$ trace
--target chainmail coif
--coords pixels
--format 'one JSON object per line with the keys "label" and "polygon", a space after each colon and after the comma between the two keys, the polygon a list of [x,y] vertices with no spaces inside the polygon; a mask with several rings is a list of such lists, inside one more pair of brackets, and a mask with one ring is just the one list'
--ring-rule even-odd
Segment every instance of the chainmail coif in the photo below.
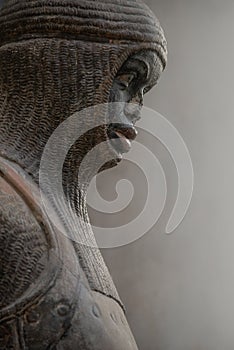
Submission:
{"label": "chainmail coif", "polygon": [[[16,162],[37,180],[41,156],[48,139],[61,122],[74,113],[90,106],[108,102],[110,90],[115,76],[122,65],[132,55],[143,50],[153,50],[157,52],[163,67],[165,67],[167,54],[165,37],[158,21],[146,5],[136,0],[106,0],[101,1],[81,0],[6,0],[0,11],[0,152],[6,157]],[[91,288],[119,300],[117,293],[98,249],[90,249],[84,246],[76,245],[77,253],[82,266],[89,280]],[[85,194],[78,191],[76,166],[84,149],[88,149],[93,141],[86,138],[76,148],[64,171],[69,173],[70,199],[78,202],[77,212],[88,220],[85,204]],[[87,115],[86,119],[79,120],[80,125],[92,125],[92,116]],[[13,254],[14,244],[8,249],[3,254]],[[86,234],[92,235],[92,231],[87,223]],[[32,263],[37,264],[35,259]]]}

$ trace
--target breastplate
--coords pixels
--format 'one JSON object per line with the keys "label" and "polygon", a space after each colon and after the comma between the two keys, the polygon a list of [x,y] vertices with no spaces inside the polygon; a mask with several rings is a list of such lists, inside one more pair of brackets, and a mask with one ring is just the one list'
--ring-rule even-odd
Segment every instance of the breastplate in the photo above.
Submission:
{"label": "breastplate", "polygon": [[131,333],[122,308],[115,300],[91,289],[84,272],[81,268],[75,250],[71,241],[57,230],[46,217],[43,212],[40,190],[21,169],[10,162],[0,157],[0,188],[4,193],[13,194],[20,197],[36,219],[41,228],[41,234],[45,235],[48,248],[44,260],[44,268],[37,280],[32,283],[27,290],[14,301],[0,309],[0,349],[18,349],[41,350],[45,349],[70,350],[76,349],[89,350],[137,350],[136,344]]}

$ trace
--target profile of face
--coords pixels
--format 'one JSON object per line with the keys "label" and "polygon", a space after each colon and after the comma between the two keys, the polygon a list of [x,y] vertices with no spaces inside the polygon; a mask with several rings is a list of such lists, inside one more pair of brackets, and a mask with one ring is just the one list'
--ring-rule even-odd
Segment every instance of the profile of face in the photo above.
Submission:
{"label": "profile of face", "polygon": [[152,51],[142,51],[130,57],[120,69],[114,80],[111,91],[109,101],[110,105],[109,118],[108,136],[111,146],[115,152],[119,162],[122,158],[122,155],[130,150],[131,146],[131,142],[137,137],[137,131],[135,127],[137,121],[139,121],[141,117],[141,111],[143,104],[144,95],[156,85],[163,70],[163,66],[161,61],[156,52]]}
{"label": "profile of face", "polygon": [[[101,124],[96,128],[91,129],[84,136],[81,143],[77,147],[84,158],[92,148],[95,150],[91,155],[94,158],[87,157],[87,167],[92,165],[91,177],[95,176],[97,172],[101,172],[116,166],[123,158],[123,154],[129,152],[132,146],[132,142],[137,136],[136,124],[141,118],[141,110],[143,106],[144,95],[156,85],[164,68],[161,60],[156,51],[145,50],[137,53],[129,57],[118,71],[113,81],[109,96],[108,111],[108,116],[105,120],[105,125]],[[82,176],[82,181],[87,181],[87,171],[84,171],[84,180]],[[81,174],[79,167],[80,163],[79,159],[77,168]],[[96,150],[94,146],[100,145]],[[101,167],[99,167],[100,162],[103,162]],[[87,140],[89,141],[87,148]]]}

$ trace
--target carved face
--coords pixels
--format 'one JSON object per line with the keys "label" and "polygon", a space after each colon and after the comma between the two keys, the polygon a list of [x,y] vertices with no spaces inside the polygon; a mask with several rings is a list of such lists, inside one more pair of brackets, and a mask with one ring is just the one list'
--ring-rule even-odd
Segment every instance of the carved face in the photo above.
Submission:
{"label": "carved face", "polygon": [[131,142],[136,138],[137,134],[135,127],[136,122],[141,118],[141,109],[143,105],[143,100],[144,96],[152,87],[156,85],[163,70],[162,64],[156,52],[152,51],[144,51],[131,56],[124,64],[119,71],[115,79],[111,90],[109,102],[121,102],[110,107],[109,120],[110,124],[108,130],[108,138],[109,136],[111,146],[114,150],[119,161],[122,159],[122,154],[128,152],[131,147]]}
{"label": "carved face", "polygon": [[[105,124],[100,121],[100,126],[91,129],[80,139],[75,148],[76,153],[75,158],[72,154],[71,158],[76,159],[77,163],[75,168],[79,170],[79,179],[89,183],[90,179],[99,172],[115,167],[122,159],[124,154],[130,150],[132,141],[137,137],[136,123],[141,117],[141,111],[143,104],[144,95],[152,88],[156,85],[163,70],[163,64],[156,51],[144,50],[130,56],[120,68],[114,79],[109,93],[108,116],[107,120],[102,117],[103,122],[105,119]],[[92,149],[94,152],[89,154],[87,165],[81,177],[81,172],[79,167],[84,158]],[[87,168],[91,169],[89,178]],[[97,108],[96,114],[98,118],[99,109]],[[96,150],[94,148],[99,145]],[[102,162],[102,166],[99,167]]]}

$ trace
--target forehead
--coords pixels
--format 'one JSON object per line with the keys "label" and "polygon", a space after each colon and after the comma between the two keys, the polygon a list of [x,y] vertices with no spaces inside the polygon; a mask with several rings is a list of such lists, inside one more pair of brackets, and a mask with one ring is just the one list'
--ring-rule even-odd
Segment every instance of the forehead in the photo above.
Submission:
{"label": "forehead", "polygon": [[151,74],[152,72],[153,74],[153,70],[158,70],[161,66],[163,70],[163,68],[161,60],[156,51],[147,50],[136,53],[129,58],[130,63],[131,62],[138,61],[140,65],[141,64],[147,66],[147,67]]}

